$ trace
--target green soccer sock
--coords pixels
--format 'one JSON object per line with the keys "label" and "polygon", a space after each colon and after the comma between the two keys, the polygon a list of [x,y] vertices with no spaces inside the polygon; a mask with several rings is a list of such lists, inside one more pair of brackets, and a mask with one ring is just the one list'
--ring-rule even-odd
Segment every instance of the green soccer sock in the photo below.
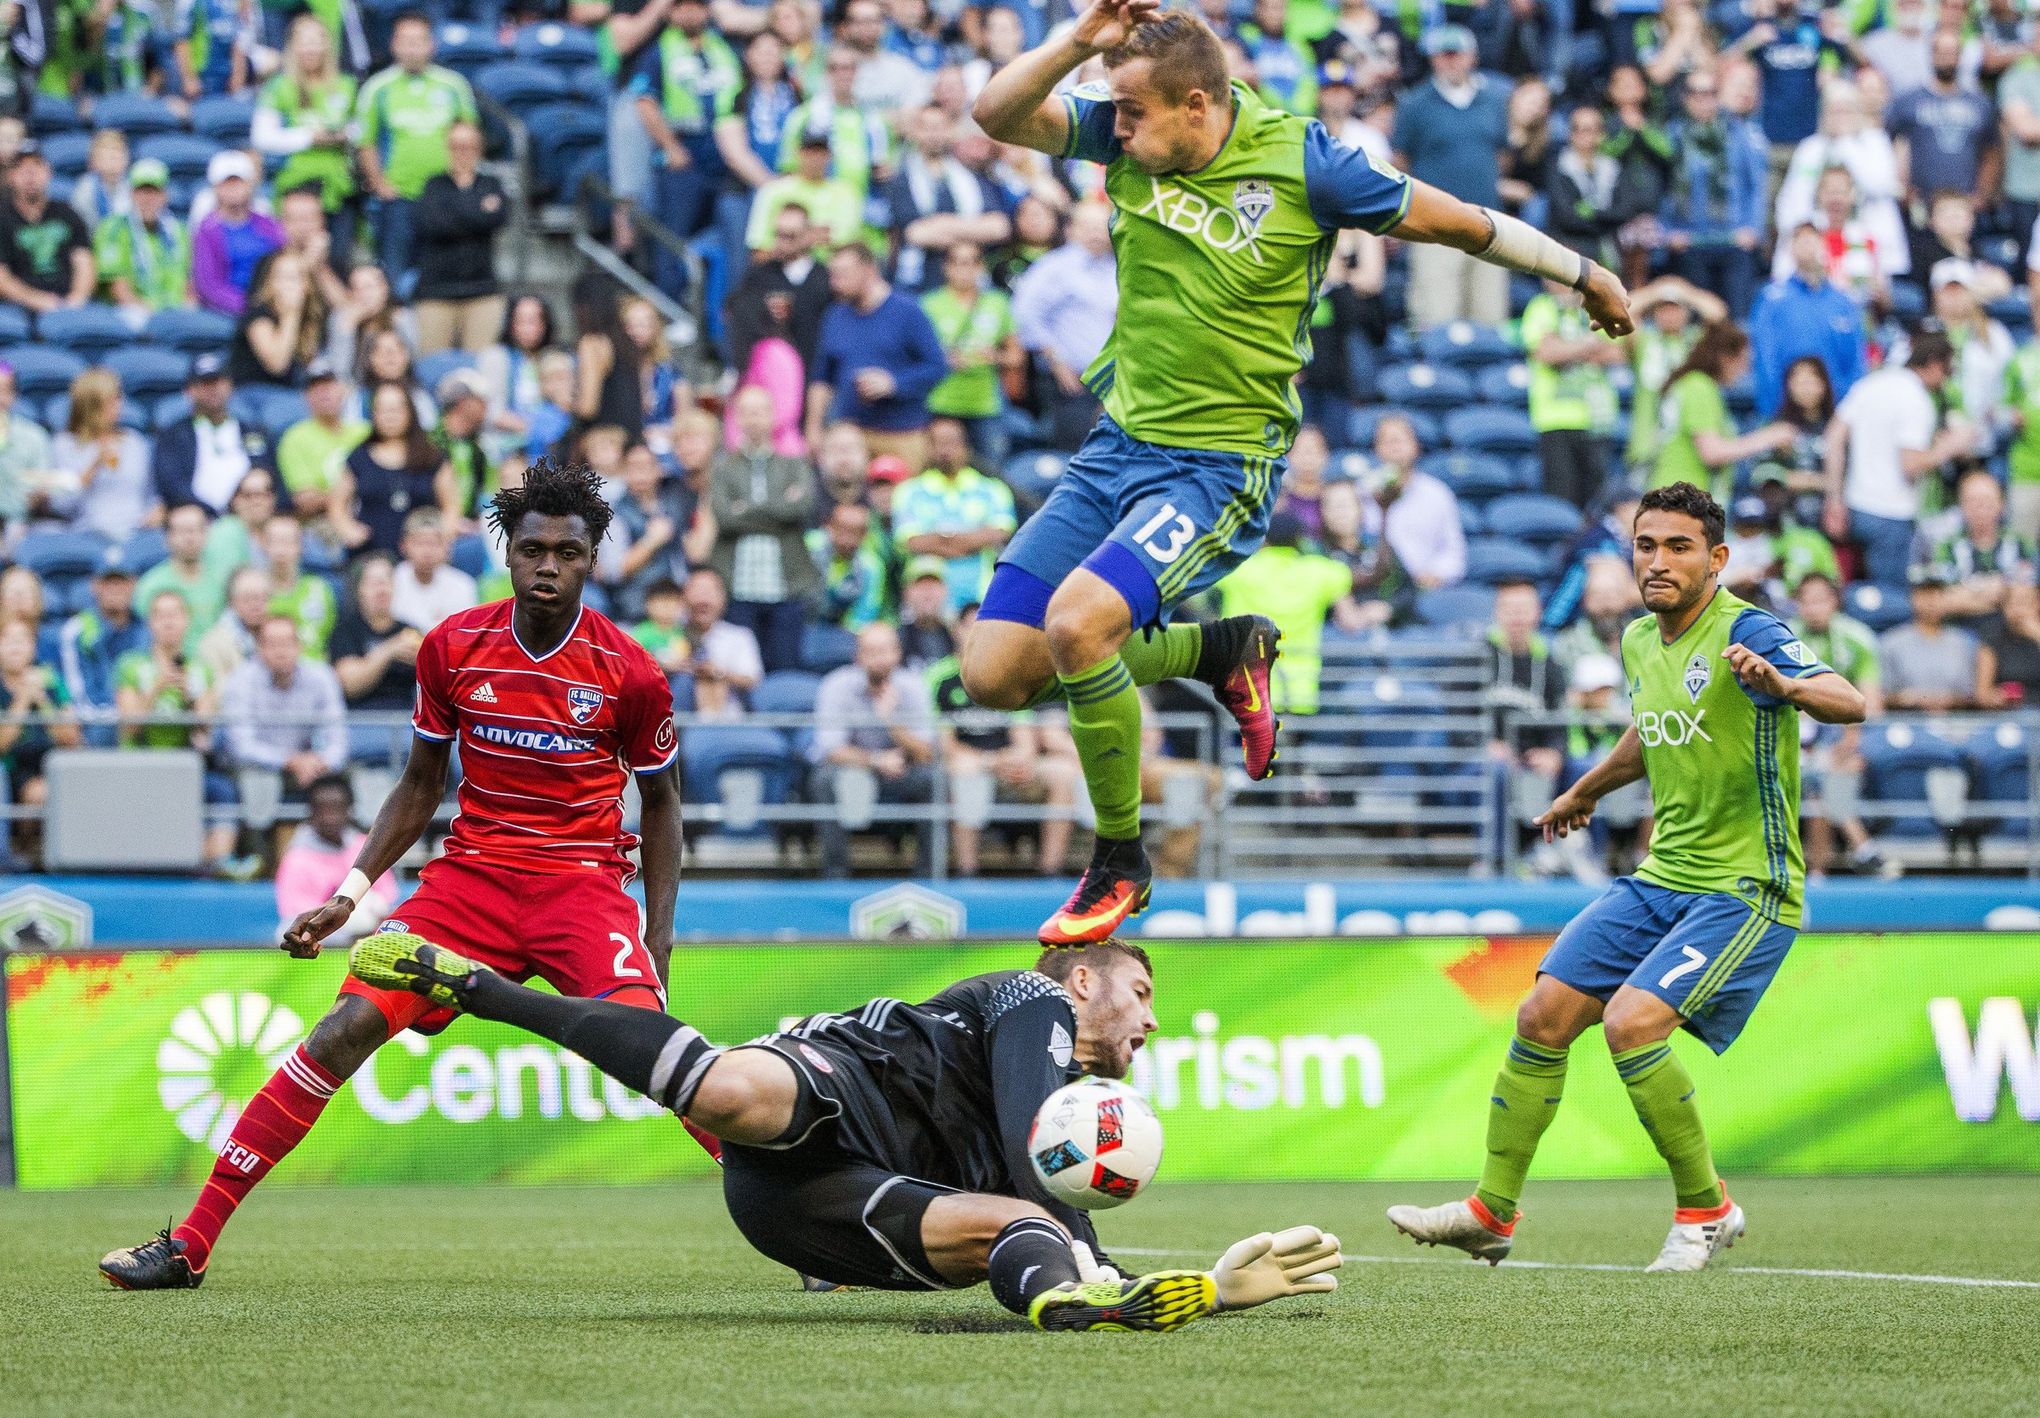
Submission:
{"label": "green soccer sock", "polygon": [[1563,1095],[1568,1053],[1531,1042],[1518,1035],[1512,1038],[1507,1056],[1494,1084],[1486,1141],[1486,1159],[1475,1197],[1503,1224],[1513,1220],[1526,1178],[1542,1135],[1555,1116]]}
{"label": "green soccer sock", "polygon": [[1141,703],[1132,673],[1116,654],[1078,674],[1059,677],[1069,703],[1069,729],[1078,750],[1100,837],[1123,841],[1139,837],[1141,792],[1140,771],[1142,720]]}
{"label": "green soccer sock", "polygon": [[1696,1103],[1694,1083],[1666,1040],[1613,1054],[1614,1063],[1627,1088],[1637,1116],[1671,1170],[1679,1208],[1712,1208],[1721,1205],[1723,1192]]}
{"label": "green soccer sock", "polygon": [[[1182,622],[1155,629],[1135,630],[1118,652],[1130,671],[1135,686],[1147,686],[1166,679],[1190,677],[1196,667],[1203,642],[1203,627],[1196,622]],[[1052,677],[1023,707],[1032,708],[1067,697],[1063,681]]]}

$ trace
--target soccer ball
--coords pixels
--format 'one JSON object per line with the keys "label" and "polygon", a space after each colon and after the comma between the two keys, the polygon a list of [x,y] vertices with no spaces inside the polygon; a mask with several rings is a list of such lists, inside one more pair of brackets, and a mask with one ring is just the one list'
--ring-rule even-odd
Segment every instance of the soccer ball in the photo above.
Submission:
{"label": "soccer ball", "polygon": [[1053,1093],[1039,1108],[1029,1135],[1028,1149],[1038,1181],[1054,1199],[1084,1210],[1110,1209],[1129,1201],[1152,1181],[1162,1159],[1163,1137],[1160,1121],[1146,1099],[1126,1083],[1088,1076]]}

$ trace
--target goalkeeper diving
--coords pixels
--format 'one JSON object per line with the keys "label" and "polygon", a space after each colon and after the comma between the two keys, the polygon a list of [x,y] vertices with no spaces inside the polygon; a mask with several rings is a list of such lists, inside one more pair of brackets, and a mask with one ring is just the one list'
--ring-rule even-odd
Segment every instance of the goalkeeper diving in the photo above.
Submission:
{"label": "goalkeeper diving", "polygon": [[998,1302],[1043,1330],[1172,1330],[1204,1316],[1336,1289],[1339,1240],[1309,1225],[1248,1237],[1227,1250],[1210,1271],[1167,1270],[1125,1278],[1102,1251],[1087,1214],[1050,1198],[1037,1183],[1027,1145],[1034,1118],[1048,1096],[1082,1075],[1122,1078],[1154,1028],[1152,964],[1142,949],[1115,939],[1044,953],[1032,970],[1001,971],[963,979],[920,1005],[882,998],[843,1013],[823,1013],[744,1045],[718,1048],[692,1027],[663,1013],[530,990],[413,934],[386,931],[362,939],[350,954],[351,973],[371,986],[412,991],[440,1006],[519,1027],[550,1040],[722,1140],[724,1201],[737,1228],[761,1254],[823,1282],[890,1290],[955,1289],[987,1282]]}

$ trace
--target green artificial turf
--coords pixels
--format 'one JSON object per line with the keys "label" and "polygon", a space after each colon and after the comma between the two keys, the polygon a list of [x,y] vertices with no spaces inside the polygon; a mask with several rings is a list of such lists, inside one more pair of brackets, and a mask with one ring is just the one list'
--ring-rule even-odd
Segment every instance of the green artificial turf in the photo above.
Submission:
{"label": "green artificial turf", "polygon": [[[119,1415],[650,1414],[1092,1415],[1595,1414],[2000,1414],[2040,1412],[2040,1262],[2028,1242],[2040,1184],[2031,1178],[1741,1181],[1751,1232],[1722,1270],[1696,1276],[1643,1276],[1670,1218],[1666,1183],[1531,1183],[1516,1257],[1499,1271],[1411,1246],[1381,1219],[1387,1203],[1446,1199],[1455,1189],[1441,1185],[1163,1185],[1101,1226],[1105,1243],[1142,1268],[1206,1263],[1239,1234],[1307,1221],[1338,1231],[1350,1257],[1338,1294],[1199,1323],[1174,1335],[1039,1335],[1010,1318],[986,1293],[809,1295],[735,1236],[714,1188],[264,1188],[233,1223],[199,1292],[117,1294],[93,1270],[103,1250],[144,1239],[189,1200],[172,1190],[0,1195],[0,1415]],[[2025,1285],[1983,1287],[1756,1271],[1747,1267],[2006,1279]]]}

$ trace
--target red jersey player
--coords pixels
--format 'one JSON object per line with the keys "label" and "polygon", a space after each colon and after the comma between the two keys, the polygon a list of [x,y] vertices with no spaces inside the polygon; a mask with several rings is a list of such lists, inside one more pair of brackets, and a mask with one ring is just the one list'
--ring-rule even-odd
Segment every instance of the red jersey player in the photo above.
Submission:
{"label": "red jersey player", "polygon": [[[593,471],[539,462],[519,489],[498,493],[490,519],[504,538],[514,598],[450,616],[425,637],[417,656],[416,738],[401,780],[376,818],[347,881],[329,902],[298,917],[284,933],[282,948],[300,959],[318,955],[321,940],[348,920],[368,885],[392,867],[427,827],[445,791],[451,748],[458,741],[463,769],[456,817],[442,855],[385,928],[414,931],[518,980],[537,975],[564,993],[661,1009],[681,855],[677,750],[669,682],[650,654],[607,618],[582,606],[580,594],[611,516]],[[243,1197],[308,1133],[332,1093],[386,1041],[405,1028],[437,1033],[453,1016],[409,992],[377,990],[349,976],[334,1006],[245,1108],[187,1219],[142,1245],[111,1252],[99,1265],[110,1282],[127,1289],[194,1288],[202,1282],[218,1234]],[[622,795],[632,773],[641,785],[645,914],[624,889],[634,873],[626,855],[639,841],[622,829]]]}

